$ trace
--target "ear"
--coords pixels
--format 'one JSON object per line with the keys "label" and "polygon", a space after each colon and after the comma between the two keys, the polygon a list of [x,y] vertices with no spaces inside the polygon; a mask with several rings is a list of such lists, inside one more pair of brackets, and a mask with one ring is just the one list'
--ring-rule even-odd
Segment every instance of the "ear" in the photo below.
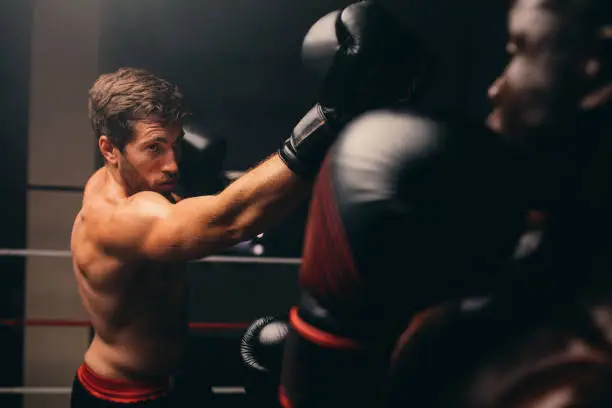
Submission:
{"label": "ear", "polygon": [[103,157],[106,162],[112,165],[117,165],[119,158],[119,153],[118,149],[114,146],[110,140],[106,135],[101,135],[98,140],[98,143],[100,151]]}
{"label": "ear", "polygon": [[612,73],[612,61],[611,57],[612,47],[612,25],[601,27],[596,34],[595,43],[591,57],[587,59],[584,65],[584,73],[589,77],[594,79],[602,75],[606,76],[606,79],[610,78],[610,73]]}
{"label": "ear", "polygon": [[583,68],[583,72],[587,81],[588,92],[581,102],[581,107],[586,110],[591,109],[609,101],[612,99],[612,26],[603,26],[597,34],[596,45],[592,56],[585,61]]}
{"label": "ear", "polygon": [[599,51],[603,74],[607,76],[608,78],[612,78],[612,25],[607,25],[600,28],[598,36],[599,44],[598,50]]}

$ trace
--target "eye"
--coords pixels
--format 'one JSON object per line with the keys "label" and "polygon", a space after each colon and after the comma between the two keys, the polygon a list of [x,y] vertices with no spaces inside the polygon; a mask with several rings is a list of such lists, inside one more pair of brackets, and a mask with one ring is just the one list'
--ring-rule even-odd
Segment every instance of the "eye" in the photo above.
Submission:
{"label": "eye", "polygon": [[517,47],[515,43],[508,43],[506,46],[506,52],[511,56],[513,56],[517,51]]}
{"label": "eye", "polygon": [[162,152],[162,149],[161,145],[156,143],[157,144],[154,144],[147,146],[147,150],[149,151],[157,154]]}
{"label": "eye", "polygon": [[517,33],[512,35],[506,47],[507,52],[511,56],[521,53],[525,53],[527,50],[527,36],[523,33]]}

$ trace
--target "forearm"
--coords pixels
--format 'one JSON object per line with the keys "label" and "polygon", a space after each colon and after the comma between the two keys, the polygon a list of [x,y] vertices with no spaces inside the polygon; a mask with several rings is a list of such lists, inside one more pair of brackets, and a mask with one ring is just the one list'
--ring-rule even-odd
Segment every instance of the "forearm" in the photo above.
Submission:
{"label": "forearm", "polygon": [[[302,179],[294,174],[278,156],[275,154],[230,184],[224,191],[215,196],[205,196],[186,199],[173,206],[172,213],[156,230],[167,235],[167,243],[162,245],[168,247],[170,260],[187,260],[203,257],[250,238],[276,224],[293,210],[309,193],[312,185],[311,181]],[[164,241],[156,239],[156,242]]]}
{"label": "forearm", "polygon": [[299,177],[288,168],[278,155],[274,154],[231,184],[222,192],[218,196],[221,206],[225,207],[224,214],[227,218],[227,222],[239,235],[241,240],[247,239],[273,226],[290,213],[310,192],[312,185],[311,181]]}

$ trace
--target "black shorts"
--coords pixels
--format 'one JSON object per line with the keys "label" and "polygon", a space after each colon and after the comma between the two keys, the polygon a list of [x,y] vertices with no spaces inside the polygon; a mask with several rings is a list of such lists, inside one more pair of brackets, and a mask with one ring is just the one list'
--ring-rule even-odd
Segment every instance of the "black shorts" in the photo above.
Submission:
{"label": "black shorts", "polygon": [[84,408],[139,407],[148,407],[152,408],[173,407],[179,408],[183,407],[196,406],[204,408],[214,407],[213,395],[210,385],[207,381],[202,382],[197,373],[187,372],[183,375],[154,382],[146,382],[103,378],[95,373],[84,363],[78,370],[73,383],[71,399],[71,408]]}

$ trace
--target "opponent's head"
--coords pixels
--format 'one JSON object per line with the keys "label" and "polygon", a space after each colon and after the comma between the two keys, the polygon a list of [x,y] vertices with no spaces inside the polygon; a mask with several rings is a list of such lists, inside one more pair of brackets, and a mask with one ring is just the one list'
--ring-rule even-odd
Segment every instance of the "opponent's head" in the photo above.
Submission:
{"label": "opponent's head", "polygon": [[89,119],[98,141],[99,147],[106,164],[117,171],[124,186],[130,195],[139,191],[149,190],[165,193],[171,192],[178,178],[178,163],[180,156],[180,143],[183,135],[182,120],[186,115],[181,94],[177,86],[143,69],[121,68],[115,72],[104,74],[99,77],[89,92]]}
{"label": "opponent's head", "polygon": [[513,0],[509,16],[509,37],[508,48],[510,60],[504,72],[490,88],[489,95],[495,108],[488,120],[492,128],[523,142],[537,143],[543,140],[551,141],[583,112],[599,107],[608,102],[612,93],[612,36],[610,32],[612,21],[612,2],[608,0]]}

